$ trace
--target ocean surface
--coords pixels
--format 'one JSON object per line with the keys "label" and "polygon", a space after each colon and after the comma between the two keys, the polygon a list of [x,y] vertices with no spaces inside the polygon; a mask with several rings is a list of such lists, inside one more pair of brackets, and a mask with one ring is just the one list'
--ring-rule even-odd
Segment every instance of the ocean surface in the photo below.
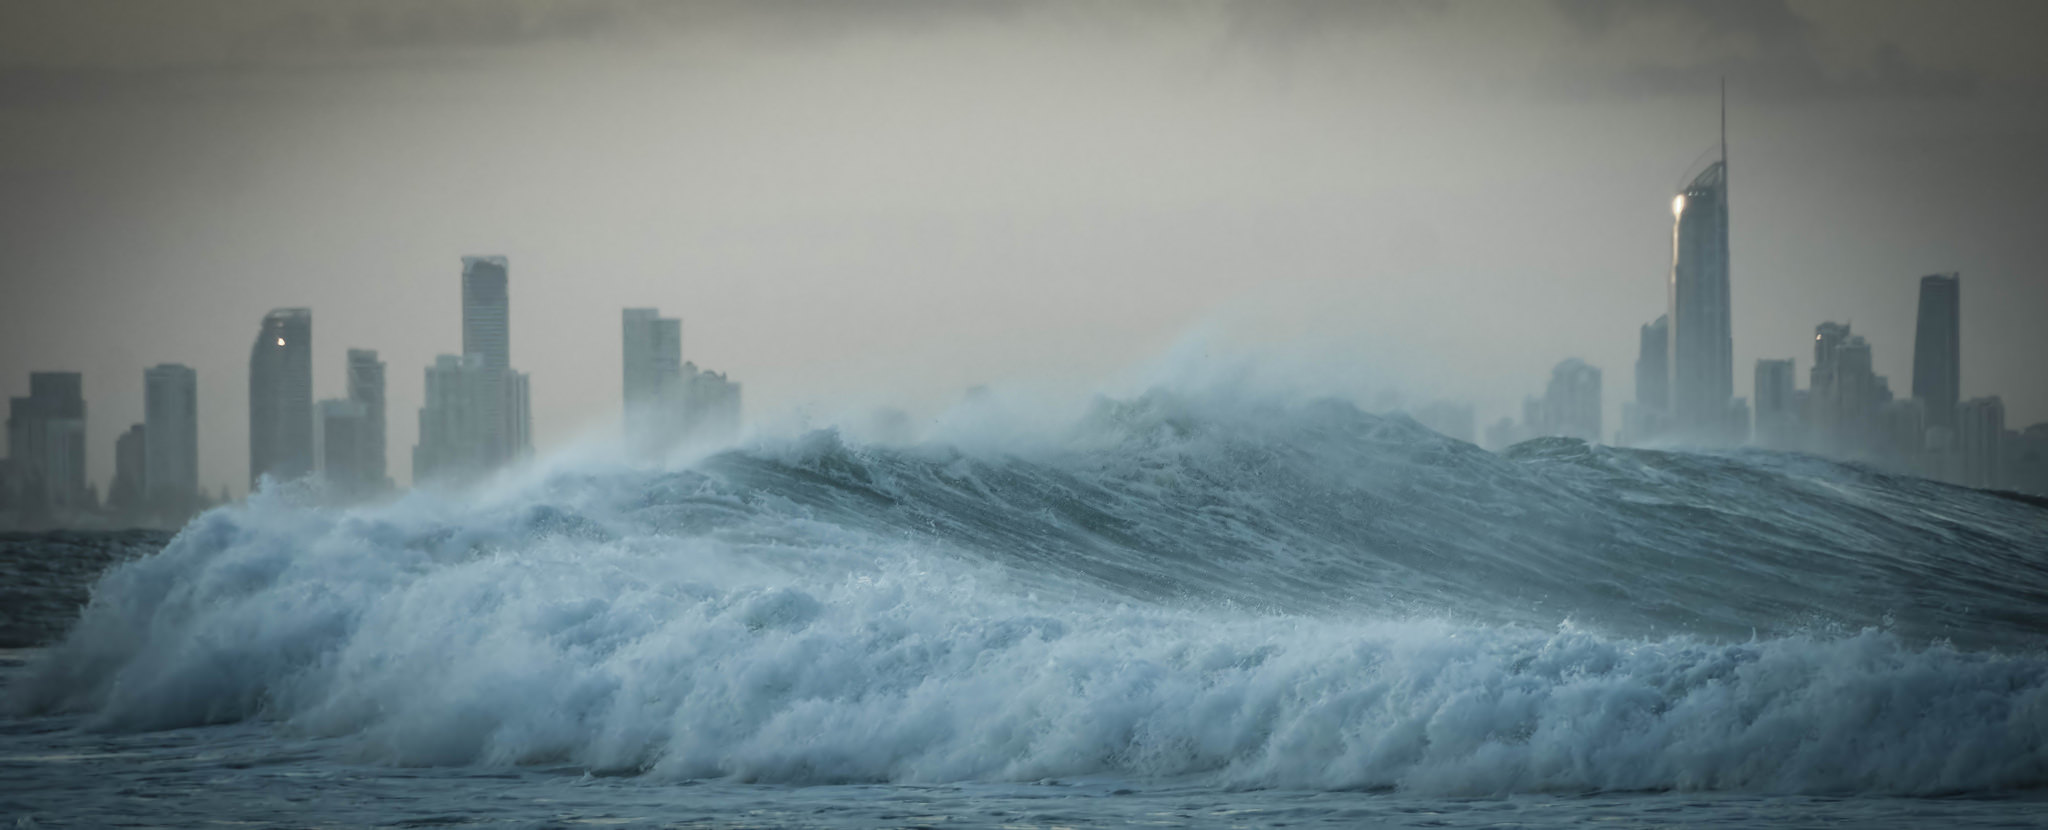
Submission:
{"label": "ocean surface", "polygon": [[466,492],[416,491],[378,506],[323,509],[287,487],[202,515],[179,533],[0,536],[0,820],[19,826],[935,827],[1236,826],[2048,826],[2048,506],[2036,498],[1976,491],[1788,454],[1633,451],[1544,438],[1497,455],[1337,401],[1261,402],[1153,391],[1030,430],[942,430],[922,442],[876,442],[829,429],[764,440],[663,469],[555,460]]}

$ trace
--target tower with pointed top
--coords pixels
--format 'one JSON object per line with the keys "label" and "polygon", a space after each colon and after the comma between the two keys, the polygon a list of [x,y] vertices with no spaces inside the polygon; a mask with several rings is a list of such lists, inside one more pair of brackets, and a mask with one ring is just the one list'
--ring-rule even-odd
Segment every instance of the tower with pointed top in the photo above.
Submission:
{"label": "tower with pointed top", "polygon": [[1668,409],[1671,426],[1682,439],[1712,443],[1737,440],[1733,377],[1729,254],[1728,171],[1726,137],[1726,80],[1722,81],[1721,138],[1718,149],[1699,162],[1674,199],[1674,254],[1668,289],[1669,338]]}

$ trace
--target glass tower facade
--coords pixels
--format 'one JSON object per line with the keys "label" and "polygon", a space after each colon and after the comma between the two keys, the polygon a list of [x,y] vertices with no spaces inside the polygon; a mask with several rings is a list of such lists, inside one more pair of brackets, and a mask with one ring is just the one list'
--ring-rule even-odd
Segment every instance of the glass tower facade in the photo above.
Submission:
{"label": "glass tower facade", "polygon": [[266,473],[282,482],[300,478],[315,471],[314,408],[312,389],[312,312],[305,308],[276,309],[265,316],[252,347],[250,366],[249,464],[251,489]]}
{"label": "glass tower facade", "polygon": [[1674,254],[1669,286],[1669,414],[1673,427],[1690,438],[1723,438],[1730,432],[1733,388],[1730,298],[1727,168],[1725,155],[1694,176],[1674,199]]}
{"label": "glass tower facade", "polygon": [[1960,397],[1960,367],[1959,274],[1950,273],[1924,276],[1920,283],[1912,384],[1912,397],[1924,403],[1926,425],[1943,427],[1953,430],[1956,426],[1956,412]]}

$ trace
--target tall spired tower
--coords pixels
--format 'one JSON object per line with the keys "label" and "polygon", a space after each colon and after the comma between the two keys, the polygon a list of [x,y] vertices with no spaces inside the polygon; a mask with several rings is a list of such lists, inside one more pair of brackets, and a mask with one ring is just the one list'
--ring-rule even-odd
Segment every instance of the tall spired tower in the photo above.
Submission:
{"label": "tall spired tower", "polygon": [[1675,220],[1673,264],[1669,284],[1669,410],[1672,426],[1681,438],[1714,442],[1740,437],[1732,400],[1733,374],[1730,302],[1728,185],[1725,80],[1722,86],[1721,139],[1717,147],[1701,160],[1672,202]]}

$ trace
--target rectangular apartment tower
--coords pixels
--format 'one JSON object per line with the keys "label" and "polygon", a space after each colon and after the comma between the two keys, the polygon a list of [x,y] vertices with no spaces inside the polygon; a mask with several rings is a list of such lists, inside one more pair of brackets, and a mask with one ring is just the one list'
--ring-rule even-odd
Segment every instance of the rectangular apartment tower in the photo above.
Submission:
{"label": "rectangular apartment tower", "polygon": [[1927,426],[1955,430],[1957,405],[1960,401],[1960,365],[1959,274],[1950,273],[1925,276],[1920,282],[1911,397],[1924,403]]}
{"label": "rectangular apartment tower", "polygon": [[249,378],[249,474],[252,489],[265,474],[284,482],[310,475],[315,470],[314,405],[312,390],[312,312],[305,308],[275,309],[264,317],[252,347]]}
{"label": "rectangular apartment tower", "polygon": [[197,439],[196,371],[181,364],[162,364],[145,370],[145,392],[146,462],[143,466],[143,488],[145,500],[152,505],[174,515],[187,510],[198,501],[199,494]]}

